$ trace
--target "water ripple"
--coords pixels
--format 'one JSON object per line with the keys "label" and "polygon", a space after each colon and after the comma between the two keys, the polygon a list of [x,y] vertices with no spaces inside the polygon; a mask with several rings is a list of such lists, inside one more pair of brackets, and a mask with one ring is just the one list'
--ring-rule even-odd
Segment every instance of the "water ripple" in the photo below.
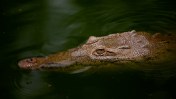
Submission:
{"label": "water ripple", "polygon": [[17,79],[13,79],[12,83],[11,81],[11,86],[14,90],[14,93],[12,93],[16,96],[18,97],[16,98],[21,98],[25,97],[30,96],[30,97],[43,95],[50,92],[52,89],[52,85],[43,80],[41,76],[38,72],[32,72],[29,74],[23,74],[21,80]]}

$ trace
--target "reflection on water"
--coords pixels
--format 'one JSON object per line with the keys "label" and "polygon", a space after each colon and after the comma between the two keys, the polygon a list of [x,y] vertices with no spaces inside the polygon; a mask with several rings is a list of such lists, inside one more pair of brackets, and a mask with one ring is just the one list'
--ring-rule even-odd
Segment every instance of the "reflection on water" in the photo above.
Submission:
{"label": "reflection on water", "polygon": [[32,72],[28,75],[22,75],[21,80],[16,80],[16,79],[11,83],[14,83],[14,86],[16,90],[15,90],[13,94],[15,95],[17,99],[21,98],[25,98],[23,96],[29,97],[33,98],[31,97],[37,96],[48,93],[48,91],[49,93],[51,89],[51,85],[48,83],[47,83],[43,80],[42,79],[41,75],[34,71],[35,72]]}
{"label": "reflection on water", "polygon": [[47,99],[79,99],[77,98],[84,99],[136,99],[138,98],[143,99],[147,98],[156,99],[166,99],[175,98],[175,91],[171,91],[176,88],[175,83],[175,76],[174,75],[169,78],[163,80],[162,78],[148,77],[141,71],[121,71],[117,73],[94,74],[81,74],[71,75],[52,72],[44,72],[34,71],[32,72],[20,70],[17,66],[17,61],[22,58],[33,56],[40,56],[47,55],[54,52],[68,49],[76,46],[82,43],[91,35],[99,36],[117,32],[129,31],[134,29],[154,33],[154,32],[167,33],[175,33],[176,23],[176,14],[175,1],[171,0],[132,0],[134,1],[126,0],[42,0],[34,1],[36,0],[25,1],[19,0],[13,1],[4,0],[1,7],[2,9],[1,16],[3,16],[2,24],[3,24],[0,34],[0,38],[1,50],[0,54],[1,78],[1,88],[4,93],[0,97],[22,99],[36,99],[40,98]]}

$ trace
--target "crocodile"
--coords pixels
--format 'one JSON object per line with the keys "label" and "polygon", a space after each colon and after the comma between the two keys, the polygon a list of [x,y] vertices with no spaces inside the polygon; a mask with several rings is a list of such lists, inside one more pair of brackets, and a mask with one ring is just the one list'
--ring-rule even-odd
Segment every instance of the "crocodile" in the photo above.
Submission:
{"label": "crocodile", "polygon": [[[55,70],[59,71],[68,72],[68,71],[74,73],[86,71],[92,68],[97,69],[103,67],[111,68],[112,67],[123,67],[125,63],[129,66],[136,68],[146,68],[144,67],[150,68],[157,67],[159,66],[152,65],[150,64],[159,64],[172,63],[173,67],[175,65],[176,57],[176,38],[175,34],[165,34],[157,33],[153,34],[145,32],[137,32],[134,30],[126,32],[110,34],[106,36],[96,37],[94,36],[90,36],[86,43],[79,46],[75,48],[68,49],[67,51],[62,51],[57,53],[42,57],[32,57],[23,59],[18,62],[19,67],[23,69],[30,70]],[[137,65],[131,65],[133,64],[139,64]]]}

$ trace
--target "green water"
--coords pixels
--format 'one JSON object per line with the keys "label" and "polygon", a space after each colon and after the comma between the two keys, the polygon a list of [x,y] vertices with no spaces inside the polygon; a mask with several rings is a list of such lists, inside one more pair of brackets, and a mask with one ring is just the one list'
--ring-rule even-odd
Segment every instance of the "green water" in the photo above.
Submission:
{"label": "green water", "polygon": [[156,74],[159,76],[146,76],[146,74],[141,71],[137,71],[129,70],[117,72],[98,73],[84,74],[85,73],[70,75],[72,74],[64,74],[56,72],[38,71],[24,71],[18,68],[17,63],[22,58],[34,56],[44,56],[59,51],[65,50],[79,45],[86,41],[87,38],[92,35],[99,36],[105,35],[118,32],[122,32],[131,30],[151,32],[152,33],[158,32],[163,33],[175,33],[176,29],[176,9],[174,0],[1,0],[1,21],[0,42],[1,46],[0,53],[0,67],[1,65],[0,74],[1,80],[0,84],[1,94],[0,98],[3,99],[77,99],[175,99],[176,90],[176,76],[172,76],[166,79],[160,78],[160,73]]}

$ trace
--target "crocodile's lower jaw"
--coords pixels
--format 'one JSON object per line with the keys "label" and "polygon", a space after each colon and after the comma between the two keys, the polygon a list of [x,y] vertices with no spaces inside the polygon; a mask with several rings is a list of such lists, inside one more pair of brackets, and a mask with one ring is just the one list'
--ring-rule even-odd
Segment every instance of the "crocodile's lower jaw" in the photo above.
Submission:
{"label": "crocodile's lower jaw", "polygon": [[39,68],[43,68],[43,69],[47,68],[47,69],[51,68],[55,69],[53,68],[65,68],[74,64],[75,62],[76,61],[66,60],[61,60],[63,61],[56,62],[52,62],[44,63],[39,66]]}

